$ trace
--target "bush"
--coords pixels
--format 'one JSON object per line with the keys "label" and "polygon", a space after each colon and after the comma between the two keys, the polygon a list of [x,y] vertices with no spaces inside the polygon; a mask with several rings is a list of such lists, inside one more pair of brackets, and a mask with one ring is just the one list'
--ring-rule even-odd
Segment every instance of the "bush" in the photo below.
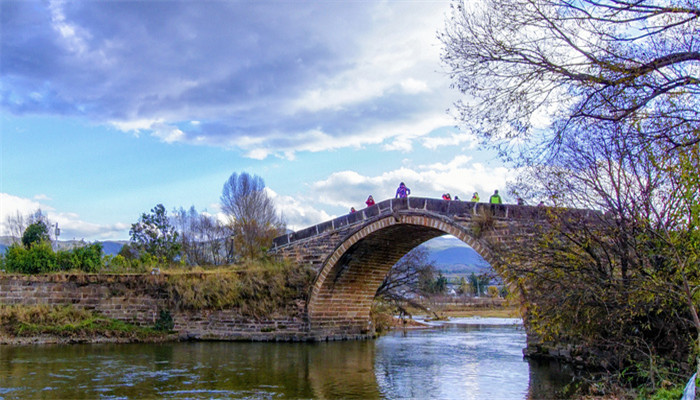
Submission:
{"label": "bush", "polygon": [[102,265],[102,254],[103,248],[101,243],[92,243],[94,244],[76,248],[72,250],[74,263],[74,268],[90,273],[97,272]]}
{"label": "bush", "polygon": [[57,269],[56,256],[49,243],[45,242],[33,243],[29,249],[23,247],[15,244],[11,245],[6,251],[5,258],[5,266],[8,272],[15,272],[27,274],[33,274],[50,272]]}
{"label": "bush", "polygon": [[97,272],[102,264],[102,245],[98,243],[77,248],[67,251],[66,250],[55,252],[53,250],[48,242],[41,242],[32,244],[28,249],[18,245],[12,245],[6,251],[4,259],[4,268],[9,272],[14,272],[26,274],[31,274],[46,273],[56,271],[79,270],[86,272]]}
{"label": "bush", "polygon": [[174,327],[174,322],[171,315],[169,311],[162,308],[159,313],[159,317],[154,326],[155,331],[163,331],[167,332],[172,330]]}

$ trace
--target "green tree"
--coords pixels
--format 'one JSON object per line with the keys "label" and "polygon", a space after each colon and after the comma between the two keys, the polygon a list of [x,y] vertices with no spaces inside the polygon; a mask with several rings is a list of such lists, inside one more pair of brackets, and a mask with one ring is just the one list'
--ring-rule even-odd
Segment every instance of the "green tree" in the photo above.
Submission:
{"label": "green tree", "polygon": [[244,259],[254,259],[263,255],[266,248],[270,246],[273,239],[284,231],[284,225],[277,213],[272,200],[265,190],[265,185],[263,179],[256,175],[252,176],[245,172],[240,174],[233,173],[225,183],[222,190],[221,201],[221,207],[228,219],[233,232],[234,243],[238,253]]}
{"label": "green tree", "polygon": [[158,204],[152,209],[150,214],[143,213],[139,221],[131,226],[130,233],[130,241],[131,247],[141,252],[145,252],[162,260],[172,262],[180,253],[181,246],[178,240],[178,233],[171,224],[166,213],[165,208],[162,204]]}
{"label": "green tree", "polygon": [[471,286],[464,277],[460,277],[459,285],[458,286],[457,290],[457,294],[462,295],[466,295],[473,292],[472,291]]}
{"label": "green tree", "polygon": [[469,284],[471,287],[472,291],[476,296],[480,296],[486,293],[488,287],[490,283],[490,276],[483,274],[477,275],[474,273],[469,274]]}
{"label": "green tree", "polygon": [[46,224],[42,219],[29,225],[24,232],[22,236],[22,244],[28,249],[34,244],[46,241],[46,242],[50,241],[49,230]]}

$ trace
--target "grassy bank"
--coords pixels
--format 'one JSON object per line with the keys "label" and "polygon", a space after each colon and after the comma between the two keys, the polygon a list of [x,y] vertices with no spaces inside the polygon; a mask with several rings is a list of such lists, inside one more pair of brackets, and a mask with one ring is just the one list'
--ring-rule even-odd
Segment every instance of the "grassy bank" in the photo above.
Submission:
{"label": "grassy bank", "polygon": [[54,341],[87,342],[103,339],[111,339],[117,341],[157,341],[166,339],[167,332],[150,327],[141,327],[101,316],[92,312],[75,308],[69,305],[61,306],[39,305],[0,305],[0,342],[15,342],[22,341],[17,339],[35,337],[54,337]]}
{"label": "grassy bank", "polygon": [[226,268],[164,271],[166,278],[164,287],[171,307],[175,309],[188,310],[220,309],[235,307],[241,314],[256,318],[265,318],[294,306],[298,300],[304,299],[314,278],[314,270],[283,263],[264,263],[260,262]]}

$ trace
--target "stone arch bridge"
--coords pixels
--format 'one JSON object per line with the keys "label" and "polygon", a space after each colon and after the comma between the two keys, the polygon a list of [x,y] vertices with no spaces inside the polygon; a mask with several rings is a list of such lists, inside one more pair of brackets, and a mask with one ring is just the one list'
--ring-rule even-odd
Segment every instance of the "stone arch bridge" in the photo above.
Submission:
{"label": "stone arch bridge", "polygon": [[[501,250],[510,246],[531,246],[542,226],[547,224],[547,208],[516,205],[497,205],[413,197],[385,200],[375,205],[305,229],[275,238],[270,254],[291,259],[299,263],[312,265],[317,274],[306,304],[309,337],[317,340],[350,339],[367,337],[375,333],[370,321],[370,309],[377,290],[392,266],[403,256],[415,247],[430,239],[448,234],[455,236],[472,247],[493,266],[497,268],[497,259],[494,255],[494,242]],[[489,229],[484,229],[484,215],[489,215]],[[587,214],[586,210],[569,210],[570,213]]]}

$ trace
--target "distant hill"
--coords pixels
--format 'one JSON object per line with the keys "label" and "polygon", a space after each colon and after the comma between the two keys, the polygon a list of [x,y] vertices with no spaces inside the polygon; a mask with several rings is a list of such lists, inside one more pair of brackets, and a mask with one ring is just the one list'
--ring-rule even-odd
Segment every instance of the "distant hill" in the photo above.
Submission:
{"label": "distant hill", "polygon": [[452,236],[443,236],[420,245],[428,250],[430,259],[434,262],[438,270],[446,276],[466,276],[472,273],[478,274],[490,269],[490,264],[485,260],[472,248],[458,239]]}
{"label": "distant hill", "polygon": [[101,242],[103,246],[103,251],[105,255],[117,255],[121,249],[125,244],[129,243],[130,242],[125,240],[123,241],[105,241]]}

